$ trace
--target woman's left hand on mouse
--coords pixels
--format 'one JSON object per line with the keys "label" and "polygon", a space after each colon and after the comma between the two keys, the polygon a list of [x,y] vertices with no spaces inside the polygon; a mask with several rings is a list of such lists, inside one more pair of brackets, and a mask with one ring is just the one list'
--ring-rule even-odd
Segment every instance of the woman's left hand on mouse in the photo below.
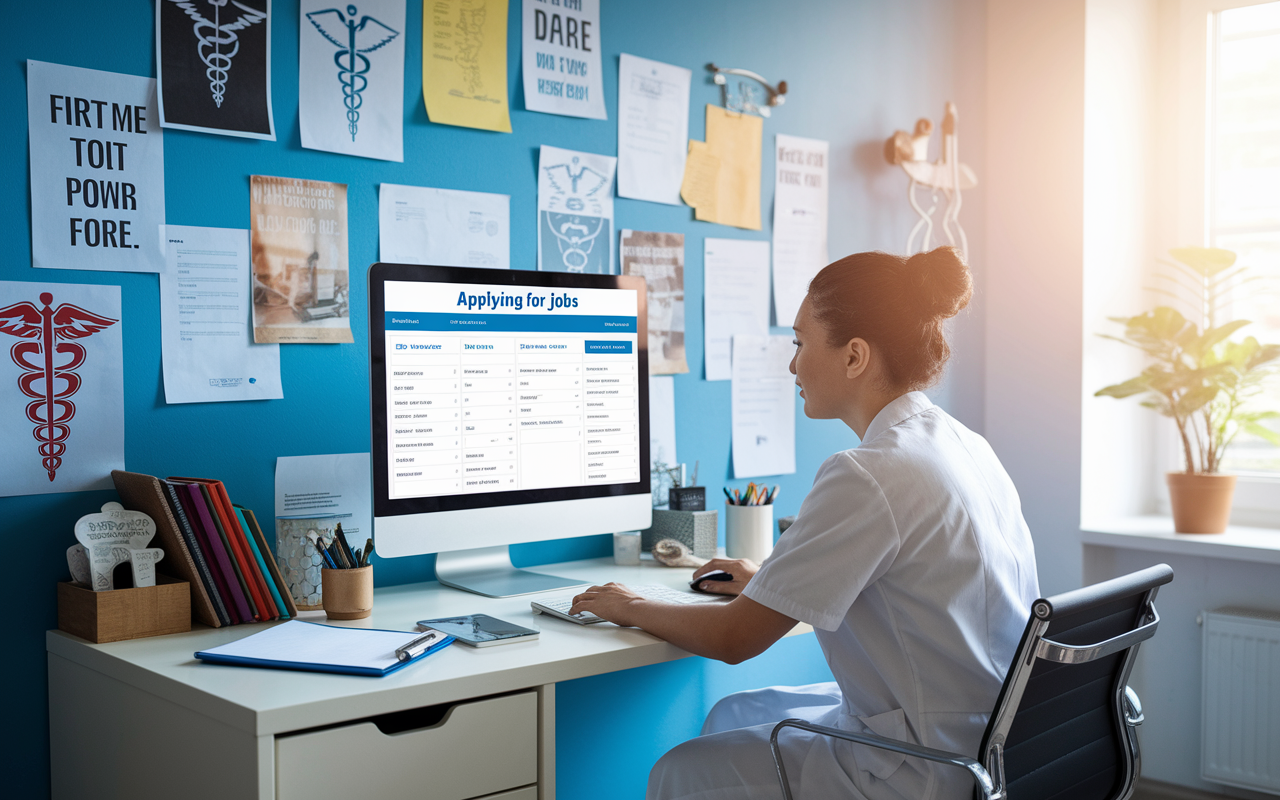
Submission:
{"label": "woman's left hand on mouse", "polygon": [[623,585],[611,582],[601,586],[592,586],[582,593],[574,597],[570,614],[576,614],[585,611],[624,627],[635,626],[634,608],[645,599]]}

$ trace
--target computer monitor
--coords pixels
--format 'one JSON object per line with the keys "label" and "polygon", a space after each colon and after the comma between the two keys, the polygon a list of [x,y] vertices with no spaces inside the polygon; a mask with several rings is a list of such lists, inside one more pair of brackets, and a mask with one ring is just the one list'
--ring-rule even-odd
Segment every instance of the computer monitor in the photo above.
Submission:
{"label": "computer monitor", "polygon": [[383,558],[437,552],[436,575],[443,584],[497,598],[578,585],[582,582],[513,568],[507,547],[512,544],[640,529],[651,525],[647,344],[645,283],[641,277],[376,263],[369,270],[369,327],[374,535],[377,551]]}

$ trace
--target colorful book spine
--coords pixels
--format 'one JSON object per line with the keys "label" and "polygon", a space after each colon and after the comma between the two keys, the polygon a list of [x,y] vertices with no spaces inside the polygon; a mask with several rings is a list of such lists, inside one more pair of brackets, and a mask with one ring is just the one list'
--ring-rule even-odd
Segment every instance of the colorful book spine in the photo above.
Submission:
{"label": "colorful book spine", "polygon": [[209,518],[208,524],[212,526],[217,536],[221,539],[229,554],[232,567],[241,589],[249,606],[252,618],[258,621],[264,621],[266,617],[261,609],[259,597],[246,572],[247,566],[244,555],[240,551],[223,526],[217,511],[217,506],[206,484],[194,483],[195,490],[200,493]]}
{"label": "colorful book spine", "polygon": [[288,584],[280,570],[270,545],[252,510],[236,505],[237,510],[241,512],[248,526],[248,530],[257,540],[260,549],[263,554],[272,577],[284,602],[284,608],[290,617],[297,617],[298,610],[291,594]]}
{"label": "colorful book spine", "polygon": [[205,554],[180,502],[174,485],[161,480],[161,485],[165,491],[165,497],[178,524],[179,530],[195,562],[203,584],[210,598],[217,616],[222,625],[231,625],[231,620]]}
{"label": "colorful book spine", "polygon": [[289,616],[286,612],[284,602],[277,587],[274,579],[272,579],[266,561],[256,540],[248,531],[248,525],[239,509],[233,507],[233,511],[236,513],[237,521],[245,533],[248,544],[254,556],[261,573],[266,581],[266,586],[276,607],[279,611],[278,617],[285,618]]}
{"label": "colorful book spine", "polygon": [[181,488],[186,494],[188,518],[196,522],[197,528],[204,536],[203,542],[207,542],[209,550],[213,552],[223,579],[220,589],[224,592],[224,598],[230,597],[230,605],[234,610],[239,622],[250,622],[255,618],[234,567],[231,554],[227,550],[227,546],[218,535],[198,484],[180,483]]}

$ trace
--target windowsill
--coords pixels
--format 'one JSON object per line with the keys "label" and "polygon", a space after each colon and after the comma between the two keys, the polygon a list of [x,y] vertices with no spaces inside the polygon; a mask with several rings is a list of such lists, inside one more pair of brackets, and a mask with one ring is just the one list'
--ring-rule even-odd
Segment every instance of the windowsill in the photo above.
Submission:
{"label": "windowsill", "polygon": [[1213,558],[1239,560],[1280,565],[1280,529],[1242,526],[1231,526],[1223,534],[1178,534],[1173,532],[1172,520],[1165,516],[1138,516],[1104,520],[1099,523],[1081,525],[1082,544]]}

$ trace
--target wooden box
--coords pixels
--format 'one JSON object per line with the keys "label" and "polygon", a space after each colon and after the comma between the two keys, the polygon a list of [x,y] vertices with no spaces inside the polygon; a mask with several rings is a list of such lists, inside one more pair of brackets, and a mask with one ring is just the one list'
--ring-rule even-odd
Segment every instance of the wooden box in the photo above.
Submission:
{"label": "wooden box", "polygon": [[190,587],[188,582],[157,573],[157,585],[152,587],[119,589],[99,593],[67,582],[58,583],[58,629],[96,643],[103,643],[187,631],[191,629]]}

